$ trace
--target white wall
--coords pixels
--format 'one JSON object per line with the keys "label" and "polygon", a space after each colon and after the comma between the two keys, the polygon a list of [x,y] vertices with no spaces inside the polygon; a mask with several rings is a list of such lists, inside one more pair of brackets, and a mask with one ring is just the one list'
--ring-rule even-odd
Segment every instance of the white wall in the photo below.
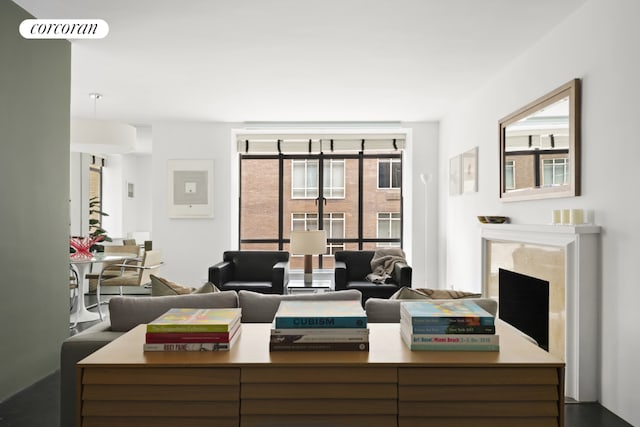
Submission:
{"label": "white wall", "polygon": [[[237,174],[237,154],[233,145],[231,130],[244,128],[243,124],[223,123],[155,123],[153,127],[153,214],[154,248],[163,249],[165,263],[162,274],[171,280],[195,287],[207,279],[208,267],[221,260],[223,251],[237,248]],[[435,285],[438,276],[436,252],[437,204],[438,123],[402,123],[401,127],[411,130],[410,147],[405,158],[405,190],[406,240],[408,245],[407,254],[413,267],[413,287],[423,287],[427,284]],[[214,219],[170,219],[167,215],[167,163],[168,159],[214,159]],[[430,196],[429,215],[424,215],[425,186],[420,182],[419,174],[433,174],[429,187]],[[429,245],[425,239],[425,220],[429,221]],[[427,246],[430,260],[424,255]]]}
{"label": "white wall", "polygon": [[[448,159],[475,145],[479,146],[479,190],[477,194],[452,197],[443,196],[440,211],[442,222],[440,241],[441,261],[447,264],[440,277],[448,284],[474,286],[479,292],[481,262],[477,214],[498,214],[510,216],[514,223],[544,224],[550,222],[550,211],[555,208],[573,207],[593,210],[595,222],[603,227],[602,244],[602,304],[601,403],[633,425],[640,425],[640,374],[636,362],[640,353],[637,326],[640,322],[640,312],[637,308],[637,268],[640,239],[640,229],[635,226],[640,205],[636,186],[640,179],[640,169],[637,165],[640,154],[638,125],[640,89],[636,79],[640,72],[640,52],[637,47],[640,31],[637,20],[640,15],[640,3],[635,0],[591,0],[529,50],[524,53],[494,79],[450,112],[441,123],[440,193],[446,196]],[[498,120],[511,112],[575,77],[581,78],[583,83],[582,128],[582,197],[506,203],[499,202]]]}
{"label": "white wall", "polygon": [[[237,200],[231,200],[231,130],[235,127],[232,123],[159,122],[152,125],[153,148],[151,176],[153,181],[152,212],[153,247],[162,251],[165,264],[159,274],[173,281],[196,287],[208,279],[208,267],[221,260],[222,253],[237,245],[237,239],[232,240],[233,232],[230,219],[231,204],[237,204]],[[167,213],[168,201],[168,188],[167,163],[168,159],[212,159],[214,164],[214,187],[213,191],[214,217],[199,219],[177,219],[169,218]]]}

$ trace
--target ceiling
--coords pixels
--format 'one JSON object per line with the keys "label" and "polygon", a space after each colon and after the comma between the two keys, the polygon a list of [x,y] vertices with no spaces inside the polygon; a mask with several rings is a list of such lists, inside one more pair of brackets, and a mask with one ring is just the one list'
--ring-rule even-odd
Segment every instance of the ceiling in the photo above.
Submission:
{"label": "ceiling", "polygon": [[[450,106],[483,84],[587,0],[142,0],[13,0],[37,18],[103,18],[109,25],[109,35],[101,40],[72,40],[71,116],[116,120],[143,127],[159,120],[201,121],[276,121],[280,122],[407,121],[439,120]],[[95,107],[88,94],[95,92],[104,94]]]}

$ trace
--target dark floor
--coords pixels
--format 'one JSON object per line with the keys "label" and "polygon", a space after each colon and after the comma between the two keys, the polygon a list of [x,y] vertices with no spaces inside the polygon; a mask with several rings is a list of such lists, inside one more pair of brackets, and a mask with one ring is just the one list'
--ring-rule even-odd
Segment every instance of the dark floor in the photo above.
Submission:
{"label": "dark floor", "polygon": [[[0,427],[71,427],[59,425],[59,395],[60,379],[59,370],[42,380],[13,396],[0,404]],[[629,424],[602,406],[596,403],[567,403],[565,407],[565,427],[634,427]],[[82,330],[98,322],[79,324],[76,330],[70,330],[70,335]],[[90,299],[86,303],[91,304]]]}

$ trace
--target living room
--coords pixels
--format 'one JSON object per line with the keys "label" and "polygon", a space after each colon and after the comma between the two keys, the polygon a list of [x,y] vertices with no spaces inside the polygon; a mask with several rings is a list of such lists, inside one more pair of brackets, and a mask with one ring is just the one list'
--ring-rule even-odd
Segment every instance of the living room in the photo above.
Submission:
{"label": "living room", "polygon": [[[633,123],[640,110],[636,103],[640,90],[634,79],[640,71],[640,58],[634,43],[640,35],[634,19],[640,15],[640,5],[630,0],[578,2],[561,20],[496,68],[495,73],[467,92],[437,120],[398,117],[391,112],[381,117],[343,117],[361,123],[396,119],[391,128],[411,130],[407,146],[405,177],[405,246],[414,269],[415,287],[437,287],[481,291],[482,263],[478,215],[507,215],[514,224],[549,224],[553,209],[586,209],[592,222],[602,227],[600,246],[600,301],[596,311],[602,335],[599,354],[599,403],[633,425],[640,425],[638,382],[640,378],[634,362],[639,346],[634,329],[640,315],[634,308],[635,262],[640,234],[632,225],[639,205],[631,183],[640,177],[634,162],[639,154]],[[5,325],[20,324],[20,328],[3,327],[1,359],[16,362],[2,367],[0,396],[3,400],[57,369],[59,344],[68,335],[65,291],[51,284],[65,281],[67,262],[69,164],[68,125],[69,87],[71,47],[42,59],[48,66],[33,71],[28,58],[21,57],[12,49],[25,50],[25,40],[16,40],[13,28],[26,16],[9,1],[2,5],[3,56],[8,58],[2,81],[3,104],[2,125],[2,195],[15,203],[3,207],[3,287],[7,297],[3,299],[1,318]],[[218,260],[223,251],[237,246],[234,181],[237,177],[233,131],[248,127],[243,121],[157,120],[151,125],[153,152],[148,170],[151,183],[150,211],[153,240],[162,248],[167,263],[164,274],[194,285],[206,278],[203,268]],[[582,79],[581,196],[507,203],[500,200],[498,120],[573,78]],[[214,218],[210,220],[172,220],[166,216],[168,159],[213,159],[214,168]],[[449,159],[478,146],[478,192],[449,196]],[[426,188],[419,177],[431,175]],[[268,120],[275,126],[288,119]],[[47,50],[41,43],[36,56]]]}

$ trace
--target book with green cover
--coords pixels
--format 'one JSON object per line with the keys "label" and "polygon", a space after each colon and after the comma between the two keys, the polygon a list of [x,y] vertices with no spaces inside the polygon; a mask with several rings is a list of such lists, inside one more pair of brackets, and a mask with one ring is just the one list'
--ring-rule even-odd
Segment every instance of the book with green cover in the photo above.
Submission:
{"label": "book with green cover", "polygon": [[170,310],[147,325],[147,332],[230,332],[240,320],[241,316],[241,308],[235,308],[205,309],[183,308],[175,308]]}
{"label": "book with green cover", "polygon": [[328,301],[299,301],[282,301],[275,315],[274,321],[275,325],[275,329],[286,328],[303,328],[307,329],[324,328],[366,328],[367,324],[367,319],[366,314],[359,301],[340,301],[336,300]]}
{"label": "book with green cover", "polygon": [[401,302],[401,318],[406,318],[413,325],[454,325],[479,326],[494,325],[494,316],[487,312],[474,302],[469,300],[460,299],[456,300],[426,300]]}

